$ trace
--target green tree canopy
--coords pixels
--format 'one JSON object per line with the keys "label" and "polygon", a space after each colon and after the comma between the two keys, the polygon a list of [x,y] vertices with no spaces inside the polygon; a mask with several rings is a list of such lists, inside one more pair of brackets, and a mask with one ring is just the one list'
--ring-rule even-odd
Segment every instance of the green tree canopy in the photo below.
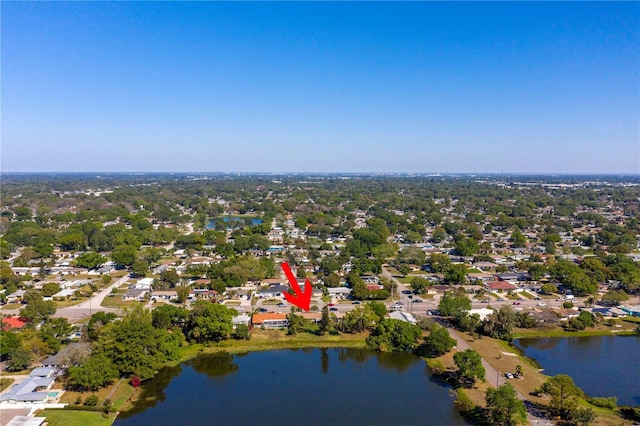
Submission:
{"label": "green tree canopy", "polygon": [[370,336],[366,340],[367,346],[372,349],[382,352],[401,351],[407,351],[412,350],[420,337],[422,333],[419,327],[408,322],[392,319],[385,319],[376,325],[376,327]]}
{"label": "green tree canopy", "polygon": [[489,423],[493,425],[510,426],[521,424],[526,424],[527,420],[527,413],[523,401],[519,400],[516,391],[510,383],[506,383],[496,389],[494,388],[488,388],[486,394],[486,406]]}

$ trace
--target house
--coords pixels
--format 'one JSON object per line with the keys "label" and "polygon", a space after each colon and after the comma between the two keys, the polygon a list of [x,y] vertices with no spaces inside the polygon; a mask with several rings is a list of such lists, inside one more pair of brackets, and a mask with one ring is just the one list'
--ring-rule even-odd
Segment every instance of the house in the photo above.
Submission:
{"label": "house", "polygon": [[481,308],[477,309],[472,309],[468,311],[469,315],[477,314],[479,317],[481,321],[483,321],[490,315],[494,313],[494,309],[484,308]]}
{"label": "house", "polygon": [[87,342],[74,342],[62,347],[57,353],[46,358],[41,364],[43,367],[66,368],[69,364],[71,359],[82,353],[90,354],[91,350],[91,344]]}
{"label": "house", "polygon": [[134,300],[143,301],[145,296],[149,291],[145,289],[131,288],[122,296],[123,301],[127,301]]}
{"label": "house", "polygon": [[26,290],[18,290],[8,295],[5,299],[6,303],[19,303],[23,300],[22,299],[26,293]]}
{"label": "house", "polygon": [[320,323],[322,319],[322,313],[320,312],[304,312],[300,314],[304,319],[311,321],[315,323]]}
{"label": "house", "polygon": [[17,317],[8,317],[6,318],[2,318],[2,330],[5,331],[16,330],[20,330],[26,323],[27,322]]}
{"label": "house", "polygon": [[491,291],[495,292],[496,291],[500,292],[503,291],[512,291],[518,288],[514,285],[506,281],[494,281],[487,284],[486,283],[486,288]]}
{"label": "house", "polygon": [[351,294],[352,290],[352,289],[344,287],[339,287],[335,288],[329,288],[327,289],[329,296],[334,297],[341,299],[345,299],[346,298]]}
{"label": "house", "polygon": [[150,297],[154,300],[160,299],[163,300],[176,300],[177,298],[177,291],[175,290],[159,290],[155,291],[152,291]]}
{"label": "house", "polygon": [[278,313],[264,313],[260,314],[254,314],[252,318],[252,325],[255,327],[261,327],[265,329],[278,329],[287,328],[288,322],[286,314]]}
{"label": "house", "polygon": [[408,322],[415,325],[417,323],[417,319],[411,313],[399,311],[400,310],[395,310],[397,311],[390,312],[388,316],[392,319],[400,320],[401,321]]}
{"label": "house", "polygon": [[265,288],[260,289],[258,292],[258,297],[265,299],[266,298],[272,298],[283,297],[283,293],[288,292],[288,287],[281,285],[272,285],[272,286]]}
{"label": "house", "polygon": [[151,291],[154,279],[152,278],[144,278],[139,280],[134,284],[129,285],[129,289],[141,289],[149,291]]}
{"label": "house", "polygon": [[232,322],[233,328],[234,329],[239,325],[246,325],[248,326],[251,320],[251,317],[247,314],[241,314],[237,316],[232,318]]}
{"label": "house", "polygon": [[45,402],[48,397],[48,390],[52,387],[54,380],[55,368],[40,367],[33,370],[30,374],[28,378],[13,386],[8,393],[0,395],[0,401],[17,402],[40,403]]}

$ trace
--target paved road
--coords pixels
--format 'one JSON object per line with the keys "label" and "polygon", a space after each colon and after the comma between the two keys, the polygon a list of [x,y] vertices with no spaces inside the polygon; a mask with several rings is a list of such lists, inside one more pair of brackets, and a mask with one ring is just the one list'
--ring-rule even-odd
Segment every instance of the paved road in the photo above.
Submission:
{"label": "paved road", "polygon": [[[494,387],[497,387],[509,381],[503,376],[482,357],[482,363],[486,371],[485,378],[488,384]],[[525,395],[516,390],[518,398],[524,402],[528,413],[528,422],[533,425],[553,425],[554,423],[549,419],[537,416],[532,413],[530,409],[531,403]],[[447,328],[450,334],[457,342],[457,347],[458,351],[463,351],[471,348],[464,338],[454,329],[448,326]]]}
{"label": "paved road", "polygon": [[106,288],[95,294],[91,298],[76,305],[58,309],[54,315],[54,317],[63,317],[69,319],[70,322],[76,322],[89,317],[94,313],[99,311],[119,313],[121,310],[117,308],[109,308],[101,306],[101,305],[104,300],[111,292],[113,288],[116,288],[123,284],[130,278],[126,274],[125,276],[117,280]]}

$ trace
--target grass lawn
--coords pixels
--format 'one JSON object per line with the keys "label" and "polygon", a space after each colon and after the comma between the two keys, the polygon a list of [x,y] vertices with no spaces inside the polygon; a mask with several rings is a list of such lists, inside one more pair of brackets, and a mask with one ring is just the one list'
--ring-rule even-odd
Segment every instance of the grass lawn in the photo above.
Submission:
{"label": "grass lawn", "polygon": [[16,309],[20,309],[23,305],[20,303],[10,303],[3,305],[3,309],[9,310],[9,309],[13,310]]}
{"label": "grass lawn", "polygon": [[404,277],[396,278],[399,282],[403,284],[408,285],[410,284],[413,277],[409,276]]}
{"label": "grass lawn", "polygon": [[356,334],[334,335],[326,335],[322,336],[306,333],[301,333],[294,335],[287,335],[285,331],[277,330],[266,330],[254,329],[251,333],[251,340],[228,340],[209,346],[205,346],[197,344],[188,346],[182,349],[182,355],[180,359],[169,364],[176,365],[200,354],[221,351],[225,351],[231,353],[243,353],[253,351],[258,351],[284,349],[336,347],[350,347],[365,348],[365,339],[369,333]]}
{"label": "grass lawn", "polygon": [[57,308],[63,308],[76,305],[84,301],[88,300],[88,297],[80,297],[78,298],[72,297],[62,301],[55,301],[56,307]]}
{"label": "grass lawn", "polygon": [[102,302],[101,306],[106,307],[128,307],[137,304],[142,303],[134,300],[128,301],[124,301],[121,294],[109,294]]}
{"label": "grass lawn", "polygon": [[111,401],[114,411],[120,409],[124,403],[131,395],[133,391],[133,387],[128,382],[128,380],[115,380],[111,385],[94,392],[84,392],[66,391],[60,398],[60,403],[67,403],[74,406],[76,401],[79,396],[84,401],[89,396],[94,395],[98,395],[98,406],[102,406],[105,400],[110,396]]}
{"label": "grass lawn", "polygon": [[7,388],[15,381],[13,378],[9,378],[3,377],[4,378],[0,378],[0,392],[4,391]]}
{"label": "grass lawn", "polygon": [[49,426],[106,426],[111,425],[115,418],[115,413],[110,414],[106,419],[101,412],[91,412],[62,410],[50,410],[44,410],[39,412],[37,416],[46,417]]}
{"label": "grass lawn", "polygon": [[536,297],[531,294],[525,291],[518,293],[519,294],[524,297],[528,299],[533,299]]}

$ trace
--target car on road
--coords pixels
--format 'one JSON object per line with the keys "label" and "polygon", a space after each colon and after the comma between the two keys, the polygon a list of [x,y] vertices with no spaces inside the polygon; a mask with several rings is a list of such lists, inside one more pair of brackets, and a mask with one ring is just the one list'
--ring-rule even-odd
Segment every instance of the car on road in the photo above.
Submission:
{"label": "car on road", "polygon": [[515,302],[514,300],[513,305],[521,305],[521,303],[516,301]]}
{"label": "car on road", "polygon": [[331,311],[337,311],[339,310],[335,307],[331,307],[330,310]]}
{"label": "car on road", "polygon": [[535,300],[542,300],[542,298],[538,296],[533,299]]}
{"label": "car on road", "polygon": [[359,301],[355,301],[353,302],[352,303],[352,304],[357,305],[361,304],[361,302]]}
{"label": "car on road", "polygon": [[420,299],[417,298],[413,300],[413,303],[422,303],[423,301],[424,300]]}
{"label": "car on road", "polygon": [[335,306],[335,304],[333,303],[328,303],[328,306],[331,307]]}
{"label": "car on road", "polygon": [[267,312],[268,310],[267,308],[261,307],[259,309],[260,312]]}
{"label": "car on road", "polygon": [[280,303],[276,306],[281,307],[287,307],[288,305],[288,304],[283,302],[281,303]]}
{"label": "car on road", "polygon": [[485,299],[484,299],[479,303],[489,303],[489,300]]}
{"label": "car on road", "polygon": [[542,307],[546,307],[547,305],[547,304],[543,302],[540,302],[536,305]]}
{"label": "car on road", "polygon": [[405,294],[412,294],[412,291],[408,290],[404,290],[400,293]]}

